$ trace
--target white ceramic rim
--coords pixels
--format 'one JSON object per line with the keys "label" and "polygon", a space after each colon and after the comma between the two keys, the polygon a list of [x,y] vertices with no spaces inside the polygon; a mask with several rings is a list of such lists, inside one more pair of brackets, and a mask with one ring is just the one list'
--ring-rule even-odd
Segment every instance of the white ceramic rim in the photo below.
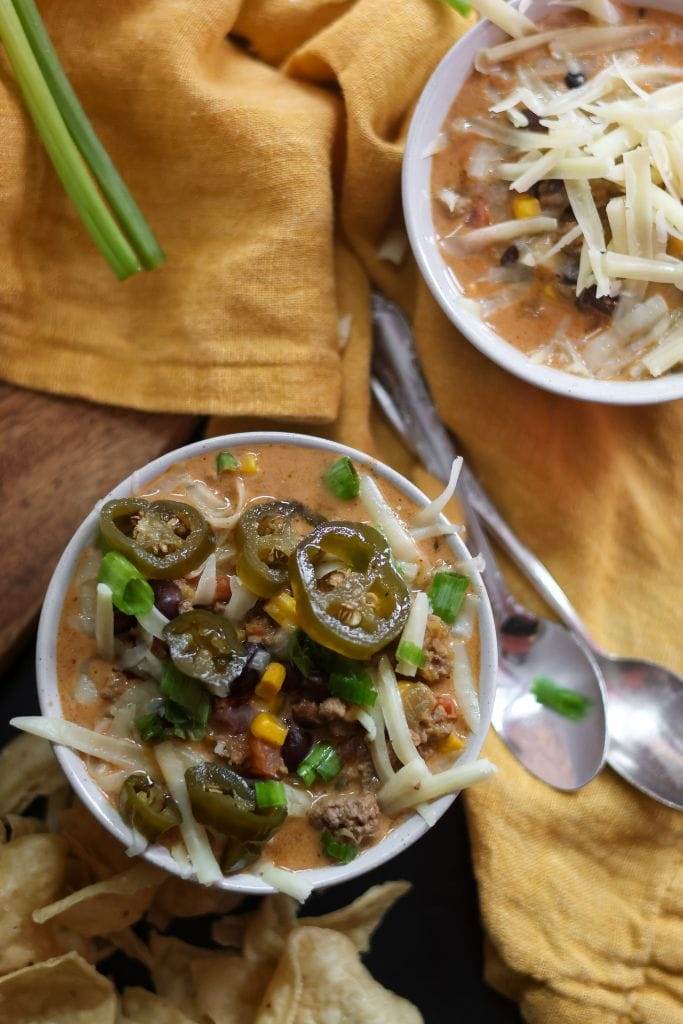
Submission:
{"label": "white ceramic rim", "polygon": [[[483,47],[494,45],[509,37],[487,20],[483,20],[463,36],[445,55],[426,84],[413,114],[406,144],[402,174],[402,188],[404,215],[411,246],[420,269],[433,295],[448,318],[473,345],[499,365],[522,379],[546,390],[572,398],[619,405],[633,405],[666,402],[683,397],[683,372],[672,373],[651,380],[637,381],[603,381],[576,376],[563,371],[536,364],[467,309],[453,273],[443,259],[436,244],[430,197],[431,158],[421,157],[440,131],[452,103],[473,68],[475,53]],[[680,0],[654,0],[648,6],[680,14]],[[544,15],[550,0],[535,0],[525,12],[533,19]],[[622,0],[630,6],[641,6],[640,0]],[[511,0],[515,7],[519,0]]]}
{"label": "white ceramic rim", "polygon": [[[62,716],[56,673],[56,640],[64,597],[81,553],[93,538],[102,501],[127,496],[177,462],[213,451],[247,445],[287,444],[322,450],[335,455],[347,455],[359,464],[368,466],[422,508],[428,501],[427,497],[407,479],[381,462],[362,452],[323,438],[286,432],[257,431],[240,433],[205,439],[165,454],[132,473],[95,506],[77,530],[58,562],[47,590],[38,628],[36,664],[39,702],[43,716]],[[406,849],[426,832],[429,827],[418,814],[413,814],[376,845],[364,852],[347,865],[297,871],[314,890],[347,881],[379,866]],[[469,763],[478,757],[490,724],[494,698],[497,661],[497,643],[492,611],[480,574],[473,572],[473,588],[479,598],[481,723],[476,733],[472,734],[458,763]],[[74,791],[105,828],[128,848],[134,836],[88,773],[80,755],[64,746],[55,745],[55,753]],[[265,894],[274,892],[273,886],[247,872],[223,878],[215,887],[244,893]],[[150,846],[143,855],[147,860],[178,876],[189,878],[163,846]],[[469,552],[460,537],[453,535],[449,540],[458,559],[469,558]],[[445,812],[457,794],[441,797],[433,806],[438,820]]]}

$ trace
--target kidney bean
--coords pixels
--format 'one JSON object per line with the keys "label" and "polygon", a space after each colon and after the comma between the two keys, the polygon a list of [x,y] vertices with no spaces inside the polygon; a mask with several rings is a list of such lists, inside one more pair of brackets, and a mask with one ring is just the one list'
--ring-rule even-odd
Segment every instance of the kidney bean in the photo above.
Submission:
{"label": "kidney bean", "polygon": [[179,586],[173,581],[160,579],[150,581],[154,594],[154,603],[158,610],[169,619],[173,619],[179,615],[182,596]]}
{"label": "kidney bean", "polygon": [[295,723],[291,723],[285,741],[281,749],[281,755],[289,771],[295,771],[311,749],[313,741],[310,734]]}
{"label": "kidney bean", "polygon": [[249,702],[226,698],[215,700],[212,716],[212,724],[219,731],[223,731],[233,735],[246,732],[257,712],[256,708]]}
{"label": "kidney bean", "polygon": [[137,621],[135,617],[124,613],[118,609],[114,609],[114,634],[119,635],[127,632],[136,625]]}

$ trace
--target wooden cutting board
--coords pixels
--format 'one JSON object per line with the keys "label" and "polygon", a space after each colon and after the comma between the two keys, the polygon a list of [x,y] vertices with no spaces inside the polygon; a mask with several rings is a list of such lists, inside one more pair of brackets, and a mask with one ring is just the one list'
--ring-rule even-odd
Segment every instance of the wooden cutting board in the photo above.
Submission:
{"label": "wooden cutting board", "polygon": [[0,384],[0,539],[0,666],[5,666],[33,626],[55,563],[72,533],[97,500],[130,472],[162,453],[188,441],[201,424],[198,419],[184,416],[148,414],[36,393]]}

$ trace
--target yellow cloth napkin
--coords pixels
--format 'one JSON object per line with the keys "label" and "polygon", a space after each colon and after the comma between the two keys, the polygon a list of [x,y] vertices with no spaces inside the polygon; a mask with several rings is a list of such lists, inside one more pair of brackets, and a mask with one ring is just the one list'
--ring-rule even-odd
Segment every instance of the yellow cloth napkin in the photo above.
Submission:
{"label": "yellow cloth napkin", "polygon": [[[386,426],[371,415],[368,389],[370,280],[402,304],[414,324],[424,365],[443,416],[461,435],[475,469],[512,524],[554,571],[600,641],[614,649],[659,659],[683,671],[678,621],[683,474],[679,452],[683,423],[682,404],[625,410],[572,402],[533,389],[498,369],[462,340],[437,308],[408,256],[399,269],[378,257],[378,245],[400,222],[399,176],[402,146],[414,101],[435,64],[465,26],[440,0],[289,0],[42,0],[44,15],[75,86],[169,254],[168,267],[119,285],[92,249],[24,116],[10,75],[0,82],[0,376],[19,384],[146,408],[327,423],[326,432],[378,453],[409,473],[414,468]],[[469,792],[466,801],[487,942],[487,978],[519,1001],[525,1019],[536,1024],[681,1024],[683,1020],[683,818],[632,791],[608,770],[578,795],[559,795],[528,776],[492,736],[486,752],[502,769],[495,780]],[[350,341],[341,352],[338,319],[350,329]],[[538,608],[525,586],[516,580],[519,596]],[[237,422],[215,420],[215,431]]]}

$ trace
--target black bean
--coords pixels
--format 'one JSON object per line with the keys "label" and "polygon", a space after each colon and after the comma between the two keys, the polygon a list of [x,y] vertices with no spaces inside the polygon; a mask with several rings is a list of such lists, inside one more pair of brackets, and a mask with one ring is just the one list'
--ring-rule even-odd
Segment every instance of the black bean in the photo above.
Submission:
{"label": "black bean", "polygon": [[252,693],[263,672],[263,667],[258,663],[263,661],[262,657],[255,657],[262,652],[268,653],[266,648],[257,644],[245,644],[246,659],[241,674],[230,683],[230,698],[244,698]]}
{"label": "black bean", "polygon": [[172,580],[150,580],[154,594],[154,603],[158,610],[169,619],[173,619],[179,615],[182,596],[179,586]]}
{"label": "black bean", "polygon": [[582,312],[590,312],[595,310],[607,316],[611,316],[616,308],[618,301],[618,296],[613,296],[607,295],[597,298],[597,286],[593,285],[588,288],[584,289],[576,299],[576,305]]}
{"label": "black bean", "polygon": [[500,257],[500,266],[507,266],[515,263],[519,257],[519,249],[514,244],[507,247]]}
{"label": "black bean", "polygon": [[545,133],[549,131],[548,127],[541,124],[540,116],[527,108],[523,108],[522,113],[526,117],[528,124],[528,129],[536,132]]}
{"label": "black bean", "polygon": [[574,89],[584,85],[587,79],[585,73],[581,71],[569,71],[565,77],[565,83],[568,89]]}
{"label": "black bean", "polygon": [[137,621],[135,617],[124,613],[118,609],[114,609],[114,634],[119,635],[127,632],[137,624]]}
{"label": "black bean", "polygon": [[295,723],[290,723],[286,738],[281,750],[282,757],[289,771],[295,771],[296,769],[310,751],[313,741],[311,734]]}

